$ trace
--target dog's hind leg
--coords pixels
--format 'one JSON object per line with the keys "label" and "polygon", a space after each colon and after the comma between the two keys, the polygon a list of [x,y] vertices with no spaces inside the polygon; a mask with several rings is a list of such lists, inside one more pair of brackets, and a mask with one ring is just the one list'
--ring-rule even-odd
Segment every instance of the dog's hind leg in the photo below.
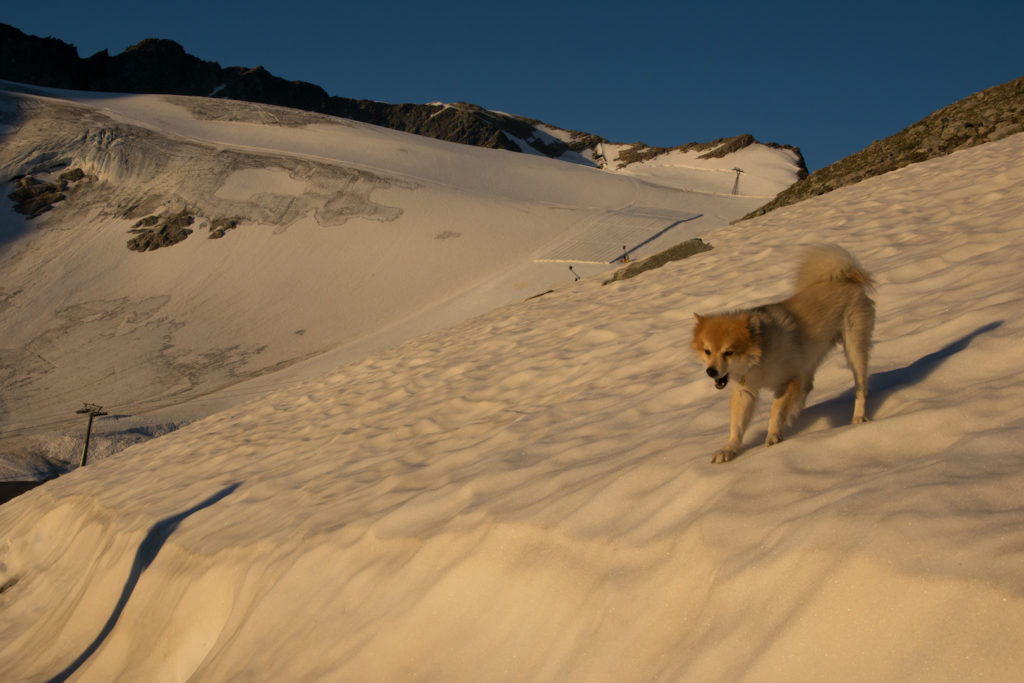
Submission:
{"label": "dog's hind leg", "polygon": [[776,396],[771,408],[769,420],[768,433],[765,444],[767,446],[775,445],[782,440],[781,431],[792,422],[802,409],[808,392],[810,382],[798,377],[794,377],[786,385],[781,393]]}
{"label": "dog's hind leg", "polygon": [[752,416],[756,403],[757,396],[755,392],[746,387],[736,387],[731,394],[730,403],[730,437],[726,446],[716,452],[712,459],[712,463],[724,463],[736,457],[742,444],[743,436]]}
{"label": "dog's hind leg", "polygon": [[852,424],[867,422],[866,411],[866,402],[868,390],[868,365],[874,321],[874,307],[868,299],[867,305],[847,311],[844,322],[843,342],[846,355],[854,376],[855,386],[855,400]]}

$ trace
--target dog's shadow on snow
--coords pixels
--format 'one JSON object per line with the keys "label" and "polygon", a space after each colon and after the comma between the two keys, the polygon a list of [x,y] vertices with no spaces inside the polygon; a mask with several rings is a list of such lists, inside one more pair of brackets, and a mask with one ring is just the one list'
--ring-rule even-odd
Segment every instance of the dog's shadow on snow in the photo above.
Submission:
{"label": "dog's shadow on snow", "polygon": [[[867,414],[870,419],[886,401],[900,390],[924,380],[949,358],[965,349],[976,337],[994,330],[1002,325],[1004,321],[994,321],[978,328],[934,352],[928,354],[908,365],[901,368],[869,375],[869,390],[867,404]],[[856,391],[852,387],[839,396],[808,407],[799,416],[794,426],[794,432],[802,431],[818,420],[825,419],[832,428],[850,423]]]}

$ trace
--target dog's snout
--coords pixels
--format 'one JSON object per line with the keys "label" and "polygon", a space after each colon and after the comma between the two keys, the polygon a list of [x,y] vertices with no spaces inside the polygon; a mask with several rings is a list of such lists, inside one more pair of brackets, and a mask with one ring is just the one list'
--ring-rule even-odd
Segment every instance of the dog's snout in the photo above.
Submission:
{"label": "dog's snout", "polygon": [[706,371],[709,377],[714,378],[718,377],[718,372],[716,368],[714,367],[708,367]]}

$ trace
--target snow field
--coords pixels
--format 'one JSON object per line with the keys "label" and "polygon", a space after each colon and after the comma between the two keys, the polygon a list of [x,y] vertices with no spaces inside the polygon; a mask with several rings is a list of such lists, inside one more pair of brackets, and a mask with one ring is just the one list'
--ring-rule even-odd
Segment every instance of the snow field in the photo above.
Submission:
{"label": "snow field", "polygon": [[[86,680],[556,680],[561,681],[1014,680],[1024,662],[1016,637],[1024,626],[1021,521],[1024,362],[1020,231],[1024,226],[1024,134],[903,169],[706,235],[714,250],[605,287],[590,278],[416,337],[202,420],[44,485],[0,508],[0,609],[0,678],[45,679],[63,671]],[[688,347],[693,314],[755,304],[787,295],[801,245],[826,241],[848,247],[880,283],[867,424],[851,426],[852,377],[837,353],[821,367],[805,412],[780,445],[762,449],[768,401],[764,396],[742,454],[726,466],[707,462],[728,434],[728,396],[713,389]]]}
{"label": "snow field", "polygon": [[[620,245],[600,253],[605,260],[667,228],[664,235],[630,254],[635,259],[730,221],[755,207],[759,199],[693,193],[548,159],[452,144],[343,120],[273,107],[198,98],[72,93],[10,85],[2,100],[20,112],[0,163],[9,176],[33,171],[46,159],[82,168],[88,175],[67,200],[30,225],[11,211],[4,230],[13,237],[3,253],[3,331],[4,403],[0,410],[0,478],[32,477],[65,460],[67,435],[82,436],[74,411],[86,400],[105,406],[114,417],[96,423],[96,458],[102,458],[143,434],[158,433],[417,335],[573,281],[565,265],[535,262],[569,239],[577,274],[593,275],[611,266],[586,264],[600,241]],[[187,241],[142,255],[123,247],[137,216],[177,212],[184,207],[199,216]],[[237,217],[241,224],[218,240],[207,240],[208,225],[218,217]]]}

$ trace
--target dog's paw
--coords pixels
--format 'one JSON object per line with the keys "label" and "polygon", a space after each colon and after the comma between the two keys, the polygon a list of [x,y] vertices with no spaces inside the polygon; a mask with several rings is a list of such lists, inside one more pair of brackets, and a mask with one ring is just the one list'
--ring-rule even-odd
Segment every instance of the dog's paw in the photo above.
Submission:
{"label": "dog's paw", "polygon": [[769,433],[767,437],[765,442],[765,446],[768,447],[775,445],[783,440],[781,434],[777,433]]}
{"label": "dog's paw", "polygon": [[717,464],[724,463],[729,461],[736,457],[737,451],[732,449],[724,448],[716,452],[710,462]]}
{"label": "dog's paw", "polygon": [[867,417],[862,415],[858,416],[855,415],[852,420],[851,424],[857,424],[866,423],[869,421]]}

